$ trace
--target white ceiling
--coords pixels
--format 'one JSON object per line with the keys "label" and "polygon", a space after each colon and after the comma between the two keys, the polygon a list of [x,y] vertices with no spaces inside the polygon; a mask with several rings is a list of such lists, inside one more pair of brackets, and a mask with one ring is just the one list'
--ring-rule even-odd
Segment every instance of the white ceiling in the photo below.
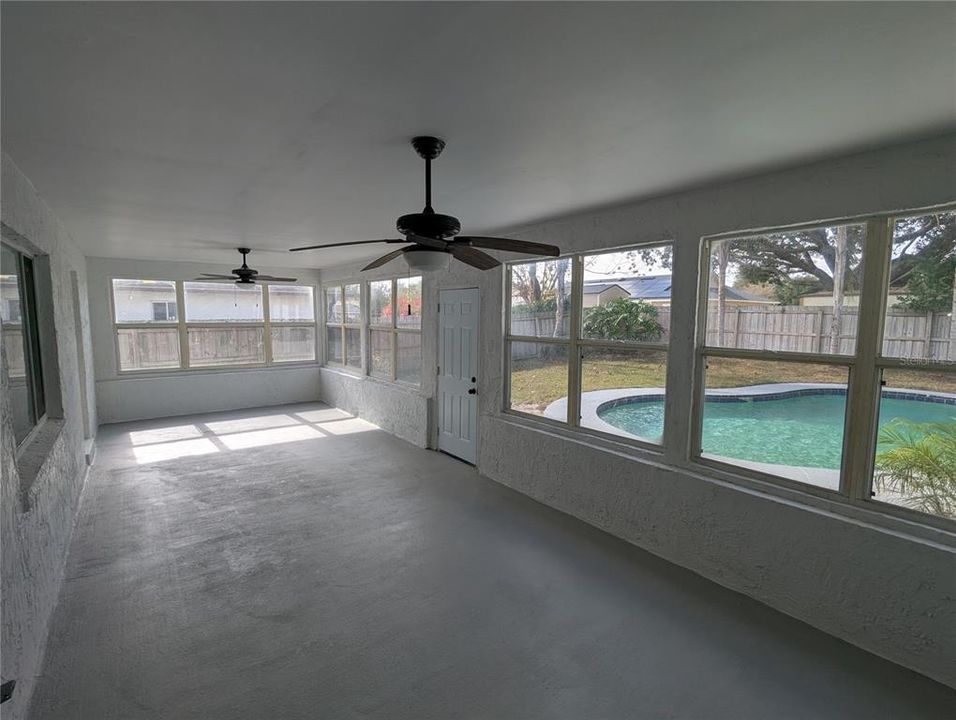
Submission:
{"label": "white ceiling", "polygon": [[294,245],[395,236],[394,218],[422,206],[422,163],[406,143],[413,134],[438,133],[450,143],[435,167],[435,209],[460,217],[466,232],[476,233],[694,184],[809,160],[826,155],[948,130],[956,125],[956,4],[878,3],[646,3],[488,3],[362,4],[254,3],[2,3],[2,143],[59,215],[88,255],[202,260],[232,267],[237,244],[251,245],[264,265],[323,267],[382,253],[386,246],[287,255]]}

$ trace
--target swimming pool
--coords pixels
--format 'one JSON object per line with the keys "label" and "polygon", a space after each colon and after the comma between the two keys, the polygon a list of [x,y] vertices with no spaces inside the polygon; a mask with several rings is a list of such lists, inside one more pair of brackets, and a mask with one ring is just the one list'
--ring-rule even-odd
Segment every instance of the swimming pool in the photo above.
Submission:
{"label": "swimming pool", "polygon": [[[841,460],[846,397],[844,389],[811,388],[749,394],[745,387],[732,394],[709,395],[705,402],[702,439],[702,449],[705,454],[769,464],[816,468],[839,469]],[[660,393],[635,396],[627,396],[601,403],[596,409],[597,418],[613,427],[635,436],[659,443],[663,430],[664,400]],[[894,391],[885,391],[881,402],[880,427],[896,417],[921,422],[956,422],[956,397]]]}

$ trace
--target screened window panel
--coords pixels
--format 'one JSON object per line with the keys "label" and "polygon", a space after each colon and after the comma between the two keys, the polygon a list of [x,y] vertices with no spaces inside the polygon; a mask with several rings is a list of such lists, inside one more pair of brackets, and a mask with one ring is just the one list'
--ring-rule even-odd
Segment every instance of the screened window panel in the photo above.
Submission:
{"label": "screened window panel", "polygon": [[421,347],[421,333],[396,333],[397,349],[397,369],[396,373],[397,379],[407,383],[420,384],[422,362]]}
{"label": "screened window panel", "polygon": [[[113,279],[112,286],[115,323],[133,323],[176,322],[176,282],[167,281],[130,279]],[[170,308],[174,317],[168,317]]]}
{"label": "screened window panel", "polygon": [[326,361],[340,364],[344,364],[342,331],[341,327],[326,327]]}
{"label": "screened window panel", "polygon": [[768,233],[760,236],[710,241],[709,248],[710,276],[706,325],[706,345],[712,347],[812,354],[851,355],[855,353],[859,299],[863,270],[863,248],[866,236],[866,224],[852,224]]}
{"label": "screened window panel", "polygon": [[272,343],[272,356],[274,362],[303,362],[315,360],[316,335],[314,326],[302,327],[279,327],[273,326],[271,331]]}
{"label": "screened window panel", "polygon": [[663,351],[620,348],[591,348],[582,349],[581,372],[582,395],[581,400],[581,426],[607,433],[659,444],[663,442],[667,353]]}
{"label": "screened window panel", "polygon": [[374,281],[369,283],[369,320],[371,325],[380,326],[392,326],[393,316],[392,293],[392,280]]}
{"label": "screened window panel", "polygon": [[179,331],[174,328],[119,328],[117,332],[118,342],[119,370],[123,371],[180,368],[180,350]]}
{"label": "screened window panel", "polygon": [[347,355],[346,360],[346,364],[352,367],[362,368],[361,339],[361,330],[358,328],[345,327],[346,351]]}
{"label": "screened window panel", "polygon": [[194,323],[247,322],[263,322],[262,293],[262,285],[240,287],[233,283],[184,282],[185,302],[185,318],[187,322]]}
{"label": "screened window panel", "polygon": [[315,318],[313,288],[308,286],[286,285],[269,285],[268,290],[269,295],[270,317],[272,322],[313,322]]}
{"label": "screened window panel", "polygon": [[422,298],[422,280],[421,275],[409,278],[398,278],[397,283],[397,311],[396,326],[403,328],[421,328]]}
{"label": "screened window panel", "polygon": [[395,333],[387,330],[379,330],[371,329],[370,334],[370,374],[380,378],[393,379],[393,361],[392,344]]}
{"label": "screened window panel", "polygon": [[541,416],[567,423],[568,369],[568,345],[558,344],[511,341],[508,346],[511,355],[510,390],[510,409]]}
{"label": "screened window panel", "polygon": [[670,317],[672,245],[668,244],[583,256],[582,325],[580,337],[606,341],[635,342],[667,342]]}
{"label": "screened window panel", "polygon": [[190,367],[200,367],[226,365],[260,364],[265,362],[264,341],[264,328],[260,327],[249,328],[239,327],[235,328],[187,328]]}
{"label": "screened window panel", "polygon": [[560,258],[552,260],[542,260],[511,265],[510,331],[512,335],[568,338],[570,329],[571,275],[571,258]]}
{"label": "screened window panel", "polygon": [[956,364],[956,299],[954,295],[954,278],[956,274],[956,211],[951,211],[901,218],[894,223],[889,282],[884,323],[882,354],[887,357],[909,360]]}
{"label": "screened window panel", "polygon": [[362,319],[361,306],[361,284],[350,284],[344,286],[344,295],[345,301],[344,308],[346,324],[360,324]]}

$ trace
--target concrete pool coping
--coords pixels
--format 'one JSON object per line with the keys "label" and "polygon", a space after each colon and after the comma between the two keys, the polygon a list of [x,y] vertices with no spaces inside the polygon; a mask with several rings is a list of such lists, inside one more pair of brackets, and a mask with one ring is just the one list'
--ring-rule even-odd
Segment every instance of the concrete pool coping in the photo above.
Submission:
{"label": "concrete pool coping", "polygon": [[[665,400],[665,388],[617,388],[582,393],[580,426],[584,428],[627,439],[660,444],[661,438],[644,438],[624,431],[604,421],[597,413],[602,408],[637,401]],[[712,401],[721,398],[739,398],[742,402],[756,397],[766,400],[800,396],[804,390],[813,395],[828,390],[836,394],[845,394],[847,386],[839,384],[809,383],[774,383],[708,390],[705,400]],[[767,474],[779,476],[831,490],[838,490],[840,470],[764,463],[705,453],[702,458],[730,464]],[[934,391],[895,388],[883,391],[884,396],[956,405],[956,394]],[[567,420],[568,400],[565,396],[545,407],[544,416],[562,422]]]}

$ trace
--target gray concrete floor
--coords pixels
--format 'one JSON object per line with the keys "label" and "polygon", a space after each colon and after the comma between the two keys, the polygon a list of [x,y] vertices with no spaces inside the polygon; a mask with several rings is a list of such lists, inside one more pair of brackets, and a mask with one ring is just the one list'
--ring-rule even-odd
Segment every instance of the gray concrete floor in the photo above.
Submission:
{"label": "gray concrete floor", "polygon": [[317,405],[301,405],[101,427],[98,456],[85,492],[61,596],[33,706],[33,720],[78,719],[467,718],[511,719],[549,718],[761,718],[953,718],[956,692],[812,629],[478,476],[472,468],[437,453],[420,450],[343,413]]}

